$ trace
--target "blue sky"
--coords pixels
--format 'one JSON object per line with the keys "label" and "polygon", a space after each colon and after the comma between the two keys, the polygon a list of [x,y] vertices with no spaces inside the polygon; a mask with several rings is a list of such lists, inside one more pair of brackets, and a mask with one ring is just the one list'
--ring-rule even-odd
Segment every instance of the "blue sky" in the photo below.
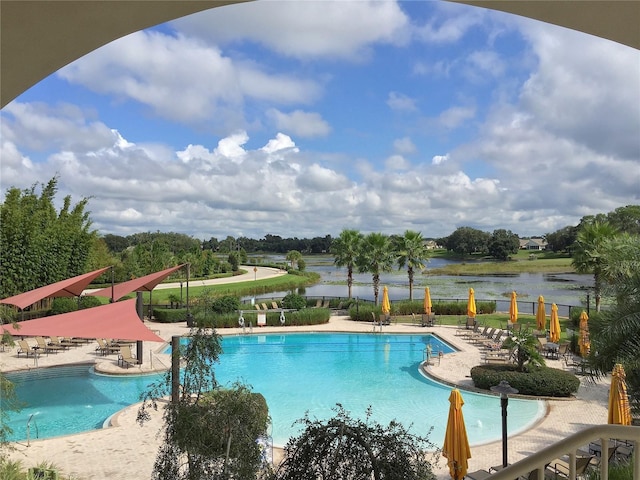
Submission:
{"label": "blue sky", "polygon": [[384,2],[354,1],[264,1],[213,9],[122,38],[72,63],[21,95],[1,111],[0,189],[3,194],[10,187],[28,188],[59,175],[59,198],[70,194],[75,202],[88,196],[93,226],[102,234],[126,235],[146,231],[180,232],[202,239],[245,236],[259,239],[266,234],[303,237],[337,235],[344,227],[390,234],[418,229],[425,237],[444,237],[463,225],[490,231],[504,227],[522,236],[541,235],[578,222],[581,217],[640,202],[640,51],[585,34],[498,12],[440,1]]}

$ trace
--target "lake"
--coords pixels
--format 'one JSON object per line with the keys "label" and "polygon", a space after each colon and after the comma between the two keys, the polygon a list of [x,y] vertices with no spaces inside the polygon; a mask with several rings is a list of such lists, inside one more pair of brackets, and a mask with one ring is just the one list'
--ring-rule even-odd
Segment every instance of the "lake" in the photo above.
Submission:
{"label": "lake", "polygon": [[[476,301],[493,300],[498,301],[498,311],[508,311],[509,297],[512,290],[517,292],[519,309],[521,314],[533,313],[539,295],[543,295],[547,304],[556,303],[559,307],[559,315],[568,316],[568,305],[575,306],[586,305],[587,294],[593,290],[593,276],[568,273],[531,273],[488,275],[465,275],[461,276],[441,275],[432,275],[418,273],[414,274],[414,299],[422,299],[424,295],[424,288],[429,285],[432,299],[458,299],[466,301],[469,288],[474,288]],[[311,297],[347,297],[348,293],[346,284],[347,272],[345,268],[339,268],[333,265],[333,258],[328,257],[308,257],[306,270],[320,273],[321,282],[313,286],[300,289],[298,293]],[[380,275],[380,286],[387,286],[391,302],[409,299],[408,278],[406,271],[396,271]],[[370,273],[354,273],[354,283],[352,289],[352,296],[367,300],[374,300],[372,277]],[[443,267],[459,261],[434,258],[429,261],[428,266],[429,270]],[[288,291],[265,294],[255,298],[268,298],[287,295]],[[268,259],[275,262],[283,261],[284,257],[273,256]]]}

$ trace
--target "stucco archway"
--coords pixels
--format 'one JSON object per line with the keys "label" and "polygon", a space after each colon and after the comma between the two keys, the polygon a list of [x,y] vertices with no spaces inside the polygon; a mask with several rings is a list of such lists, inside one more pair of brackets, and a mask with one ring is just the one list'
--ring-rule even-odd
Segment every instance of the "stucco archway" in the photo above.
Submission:
{"label": "stucco archway", "polygon": [[[39,81],[80,57],[116,39],[133,32],[200,11],[246,1],[242,0],[185,0],[177,1],[155,0],[99,0],[91,1],[75,0],[63,1],[41,0],[0,0],[0,108],[4,106]],[[450,0],[466,4],[503,11],[582,31],[640,49],[640,1],[596,0],[591,1],[557,0]]]}

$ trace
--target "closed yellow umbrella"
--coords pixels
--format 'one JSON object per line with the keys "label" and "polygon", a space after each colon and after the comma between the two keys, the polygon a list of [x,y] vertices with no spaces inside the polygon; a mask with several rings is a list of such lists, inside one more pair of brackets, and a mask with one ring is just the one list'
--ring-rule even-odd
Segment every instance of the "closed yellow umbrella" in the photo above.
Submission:
{"label": "closed yellow umbrella", "polygon": [[429,286],[425,288],[424,307],[424,313],[428,315],[431,315],[432,308],[432,304],[431,299]]}
{"label": "closed yellow umbrella", "polygon": [[538,299],[538,306],[537,310],[536,315],[537,330],[541,331],[545,330],[546,326],[546,312],[545,307],[544,298],[541,294]]}
{"label": "closed yellow umbrella", "polygon": [[580,321],[579,326],[580,332],[579,339],[579,343],[580,353],[583,358],[589,353],[590,347],[590,343],[588,323],[588,314],[584,310],[579,317]]}
{"label": "closed yellow umbrella", "polygon": [[512,291],[509,311],[510,321],[512,323],[517,323],[518,317],[517,295],[515,291]]}
{"label": "closed yellow umbrella", "polygon": [[631,417],[629,400],[627,394],[626,377],[624,369],[621,364],[616,364],[612,372],[612,376],[609,394],[608,419],[608,424],[631,425]]}
{"label": "closed yellow umbrella", "polygon": [[388,315],[390,314],[391,307],[388,295],[388,290],[387,286],[383,286],[383,296],[381,309],[383,314]]}
{"label": "closed yellow umbrella", "polygon": [[560,327],[558,313],[558,309],[557,304],[553,303],[551,308],[550,327],[550,338],[549,336],[551,342],[556,343],[559,341],[561,332]]}
{"label": "closed yellow umbrella", "polygon": [[452,479],[457,480],[462,480],[466,475],[468,467],[468,460],[471,456],[462,409],[464,402],[458,389],[452,389],[449,399],[450,406],[442,454],[449,461],[447,461]]}
{"label": "closed yellow umbrella", "polygon": [[469,288],[469,293],[467,311],[467,316],[471,318],[475,318],[476,316],[477,309],[476,308],[475,296],[473,288]]}

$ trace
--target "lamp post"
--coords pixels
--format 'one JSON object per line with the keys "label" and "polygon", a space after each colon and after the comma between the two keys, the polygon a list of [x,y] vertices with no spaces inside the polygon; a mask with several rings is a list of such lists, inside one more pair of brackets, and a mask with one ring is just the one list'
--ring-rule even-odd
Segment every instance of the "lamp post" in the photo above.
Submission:
{"label": "lamp post", "polygon": [[518,390],[510,386],[508,382],[503,379],[498,385],[490,387],[490,390],[494,392],[500,393],[502,414],[502,440],[503,468],[508,466],[507,454],[508,450],[507,443],[507,418],[508,396],[510,394],[514,394],[518,393]]}

